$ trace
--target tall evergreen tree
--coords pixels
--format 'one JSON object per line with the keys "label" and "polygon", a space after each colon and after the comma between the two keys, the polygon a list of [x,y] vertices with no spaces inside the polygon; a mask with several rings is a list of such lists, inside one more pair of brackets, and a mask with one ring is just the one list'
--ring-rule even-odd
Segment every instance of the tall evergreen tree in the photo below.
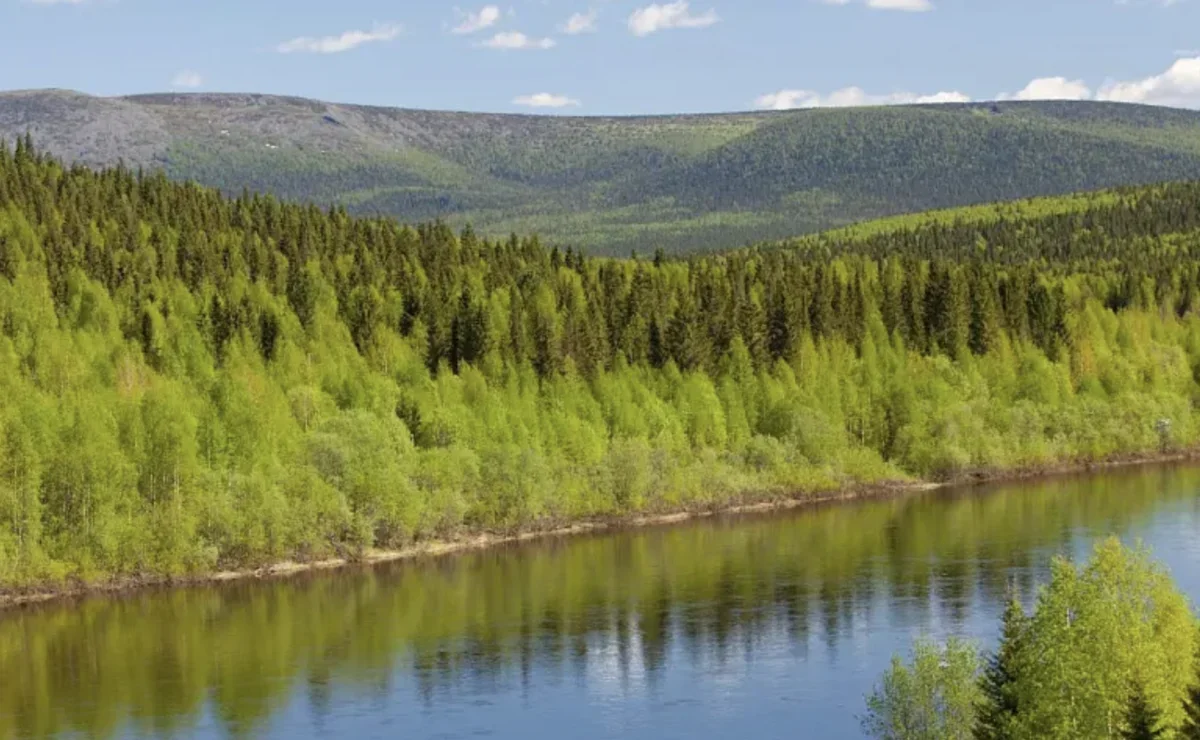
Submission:
{"label": "tall evergreen tree", "polygon": [[704,330],[694,299],[689,295],[685,294],[675,315],[668,324],[665,338],[667,355],[673,359],[681,370],[705,369],[711,356],[708,337]]}
{"label": "tall evergreen tree", "polygon": [[984,698],[979,710],[978,723],[975,729],[975,740],[1009,740],[1014,737],[1013,721],[1017,716],[1019,704],[1016,688],[1020,672],[1020,663],[1025,631],[1028,626],[1028,618],[1022,605],[1015,594],[1011,594],[1003,616],[1001,639],[997,650],[988,656],[981,679],[981,690]]}
{"label": "tall evergreen tree", "polygon": [[1126,740],[1158,740],[1164,736],[1164,732],[1161,726],[1161,715],[1149,702],[1143,686],[1138,683],[1131,695],[1125,721],[1126,725],[1121,736]]}
{"label": "tall evergreen tree", "polygon": [[1188,696],[1184,703],[1185,715],[1185,720],[1179,731],[1178,736],[1181,740],[1200,740],[1200,675],[1198,675],[1188,690]]}

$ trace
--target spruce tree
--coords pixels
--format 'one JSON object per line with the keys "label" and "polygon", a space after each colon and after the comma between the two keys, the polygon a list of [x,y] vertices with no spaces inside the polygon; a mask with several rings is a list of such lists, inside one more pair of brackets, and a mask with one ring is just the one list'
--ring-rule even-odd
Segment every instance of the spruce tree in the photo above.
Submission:
{"label": "spruce tree", "polygon": [[1126,717],[1126,726],[1121,736],[1127,740],[1157,740],[1163,737],[1163,732],[1161,725],[1160,712],[1150,705],[1143,686],[1139,684],[1131,694]]}
{"label": "spruce tree", "polygon": [[794,340],[795,323],[791,321],[791,308],[789,304],[789,297],[786,291],[777,286],[773,286],[768,298],[767,327],[767,343],[771,358],[778,359],[790,357],[792,351]]}
{"label": "spruce tree", "polygon": [[710,350],[694,300],[691,295],[685,294],[675,315],[668,323],[665,335],[666,355],[674,360],[682,371],[705,369],[710,357]]}
{"label": "spruce tree", "polygon": [[1185,720],[1179,731],[1178,736],[1181,740],[1200,740],[1200,674],[1188,690],[1188,699],[1184,702]]}
{"label": "spruce tree", "polygon": [[1015,595],[1011,595],[1003,617],[1001,641],[996,651],[988,656],[981,680],[981,687],[984,699],[979,711],[975,734],[976,740],[1006,740],[1013,737],[1013,723],[1020,707],[1016,690],[1020,671],[1019,660],[1028,619],[1022,605]]}

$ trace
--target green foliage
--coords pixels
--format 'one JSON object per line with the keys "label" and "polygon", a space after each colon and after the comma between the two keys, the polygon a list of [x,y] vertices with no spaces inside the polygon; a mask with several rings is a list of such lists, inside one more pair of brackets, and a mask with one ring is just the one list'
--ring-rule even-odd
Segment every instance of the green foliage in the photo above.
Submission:
{"label": "green foliage", "polygon": [[1183,723],[1183,705],[1193,673],[1193,657],[1197,650],[1195,619],[1187,602],[1161,567],[1151,562],[1145,550],[1126,551],[1114,538],[1098,545],[1092,561],[1081,569],[1062,559],[1055,564],[1052,580],[1041,596],[1029,626],[1018,690],[1020,713],[1018,724],[1022,737],[1066,738],[1079,737],[1120,737],[1129,706],[1131,687],[1137,685],[1167,732],[1173,732]]}
{"label": "green foliage", "polygon": [[[470,223],[491,237],[537,232],[558,243],[612,255],[719,248],[791,236],[893,214],[1085,190],[1200,177],[1200,116],[1191,111],[1091,102],[1005,102],[951,105],[621,118],[499,115],[384,109],[260,95],[153,95],[109,100],[54,90],[0,94],[0,137],[14,138],[32,130],[41,146],[89,165],[162,167],[175,179],[197,181],[237,195],[247,189],[301,202],[342,205],[358,214],[386,214],[412,221],[446,218],[457,227]],[[110,132],[100,140],[81,133],[94,130]]]}
{"label": "green foliage", "polygon": [[1163,419],[1170,420],[1170,445],[1187,446],[1199,439],[1200,273],[1193,265],[1200,245],[1200,186],[1183,184],[1101,194],[1063,208],[1031,203],[953,220],[937,214],[925,222],[682,260],[602,259],[544,247],[537,237],[491,240],[438,223],[412,227],[248,195],[229,200],[210,190],[119,170],[66,169],[23,143],[14,151],[0,146],[0,585],[203,572],[294,558],[353,556],[466,532],[537,530],[583,519],[747,503],[863,482],[940,476],[1160,449]]}
{"label": "green foliage", "polygon": [[1200,683],[1193,676],[1193,684],[1189,686],[1187,699],[1184,706],[1185,716],[1184,721],[1179,730],[1178,737],[1182,740],[1200,740]]}
{"label": "green foliage", "polygon": [[866,699],[868,710],[862,721],[863,730],[871,737],[880,740],[967,740],[972,737],[976,706],[980,699],[977,680],[978,654],[972,645],[952,639],[944,647],[925,640],[918,640],[912,650],[911,662],[907,664],[897,656],[874,693]]}
{"label": "green foliage", "polygon": [[1121,736],[1125,740],[1157,740],[1163,737],[1160,712],[1151,705],[1143,688],[1139,685],[1133,692],[1130,698],[1128,710],[1125,719],[1125,728]]}
{"label": "green foliage", "polygon": [[1021,708],[1018,691],[1018,682],[1023,672],[1020,662],[1027,654],[1024,644],[1029,621],[1020,602],[1013,596],[1009,600],[1003,616],[1000,644],[997,650],[988,656],[980,681],[983,698],[978,710],[978,718],[974,733],[975,740],[1009,740],[1015,737],[1015,725]]}
{"label": "green foliage", "polygon": [[[1115,537],[1099,543],[1090,562],[1081,568],[1060,557],[1053,565],[1051,581],[1041,592],[1034,613],[1028,617],[1014,600],[1006,610],[1001,644],[978,679],[981,702],[971,707],[975,738],[1147,738],[1189,736],[1194,657],[1198,646],[1196,620],[1190,605],[1162,567],[1152,562],[1144,549],[1126,550]],[[906,718],[932,716],[929,684],[916,683],[898,661],[884,680],[884,689],[867,700],[872,717],[901,717],[905,721],[871,725],[879,737],[926,737],[923,723]],[[880,736],[880,726],[906,727],[906,731]],[[936,655],[936,649],[922,642],[916,652]]]}

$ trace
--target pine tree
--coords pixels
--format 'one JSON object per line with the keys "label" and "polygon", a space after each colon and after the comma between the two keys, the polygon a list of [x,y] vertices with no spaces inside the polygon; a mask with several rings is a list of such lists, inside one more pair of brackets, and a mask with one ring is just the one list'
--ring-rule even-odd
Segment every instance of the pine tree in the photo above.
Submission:
{"label": "pine tree", "polygon": [[929,331],[930,351],[937,349],[953,356],[968,343],[970,336],[971,310],[968,287],[959,270],[950,265],[940,264],[931,276],[929,288],[925,296],[925,321]]}
{"label": "pine tree", "polygon": [[975,354],[982,355],[998,344],[1003,330],[1002,318],[999,311],[999,300],[993,272],[977,264],[972,275],[972,292],[969,347]]}
{"label": "pine tree", "polygon": [[823,337],[833,333],[836,321],[833,303],[836,286],[831,272],[823,265],[818,264],[812,276],[812,301],[810,305],[810,324],[814,337]]}
{"label": "pine tree", "polygon": [[789,297],[786,291],[774,285],[768,297],[767,326],[767,345],[772,359],[789,358],[792,351],[796,326],[791,319],[791,310],[789,304]]}
{"label": "pine tree", "polygon": [[984,671],[981,677],[981,688],[985,699],[980,709],[975,734],[976,740],[1006,740],[1013,737],[1012,724],[1018,713],[1019,705],[1016,689],[1020,669],[1019,664],[1024,635],[1029,619],[1016,595],[1011,595],[1003,617],[1001,641],[996,651],[988,656]]}
{"label": "pine tree", "polygon": [[1188,690],[1188,699],[1184,702],[1185,720],[1177,735],[1180,740],[1200,740],[1200,675]]}
{"label": "pine tree", "polygon": [[1139,684],[1131,695],[1126,716],[1126,727],[1121,736],[1127,740],[1157,740],[1163,737],[1163,732],[1161,725],[1160,712],[1150,705],[1143,686]]}
{"label": "pine tree", "polygon": [[710,358],[710,348],[694,301],[690,295],[685,294],[675,315],[668,324],[665,338],[667,355],[674,360],[680,369],[685,371],[705,368]]}

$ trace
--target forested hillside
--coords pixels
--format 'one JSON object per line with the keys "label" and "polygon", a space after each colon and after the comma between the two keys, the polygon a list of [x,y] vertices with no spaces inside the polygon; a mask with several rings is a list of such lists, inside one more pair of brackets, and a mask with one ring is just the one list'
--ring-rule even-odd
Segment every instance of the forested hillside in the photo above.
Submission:
{"label": "forested hillside", "polygon": [[774,245],[688,259],[603,259],[543,247],[536,237],[491,240],[438,223],[414,227],[250,195],[234,199],[157,174],[64,167],[25,144],[0,151],[0,585],[119,575],[174,574],[363,551],[490,529],[529,529],[586,518],[756,501],[862,481],[950,475],[1192,444],[1200,435],[1195,405],[1200,360],[1200,184],[1176,184],[936,214]]}
{"label": "forested hillside", "polygon": [[391,215],[407,221],[442,219],[457,229],[470,222],[480,234],[496,237],[537,232],[550,243],[614,255],[734,247],[901,213],[1118,186],[1200,178],[1200,112],[1096,102],[1025,102],[621,118],[502,115],[386,109],[263,95],[188,94],[101,98],[60,91],[0,93],[0,137],[12,140],[31,132],[39,147],[69,162],[161,169],[176,180],[195,180],[237,196],[245,188],[295,201],[344,205],[350,213]]}

